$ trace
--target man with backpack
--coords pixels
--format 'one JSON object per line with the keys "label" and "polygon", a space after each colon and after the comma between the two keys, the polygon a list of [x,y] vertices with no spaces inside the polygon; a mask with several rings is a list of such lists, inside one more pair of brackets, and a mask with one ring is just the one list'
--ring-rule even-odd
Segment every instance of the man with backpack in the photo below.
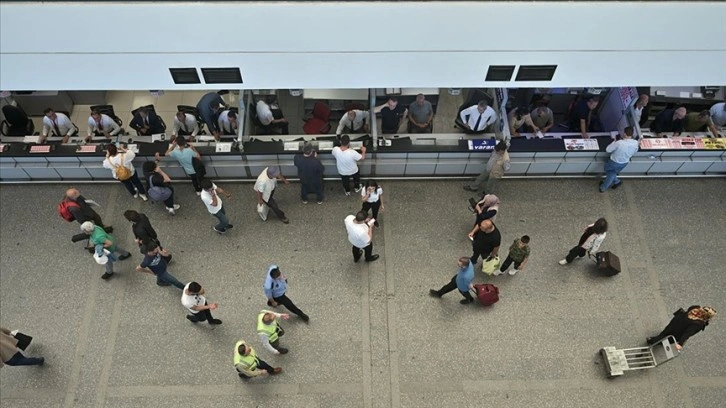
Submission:
{"label": "man with backpack", "polygon": [[69,188],[66,192],[61,202],[58,206],[59,215],[68,222],[77,221],[80,225],[87,221],[91,221],[96,225],[102,228],[109,233],[113,232],[113,227],[104,225],[100,216],[91,206],[101,207],[99,204],[92,200],[88,200],[80,194],[79,190],[75,188]]}

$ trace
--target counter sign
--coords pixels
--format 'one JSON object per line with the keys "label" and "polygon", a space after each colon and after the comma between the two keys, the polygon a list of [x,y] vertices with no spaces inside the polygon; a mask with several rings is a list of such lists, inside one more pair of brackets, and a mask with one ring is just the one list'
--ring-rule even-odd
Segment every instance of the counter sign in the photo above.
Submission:
{"label": "counter sign", "polygon": [[472,140],[468,140],[468,149],[471,151],[489,151],[493,150],[497,142],[496,140],[490,139],[474,139]]}

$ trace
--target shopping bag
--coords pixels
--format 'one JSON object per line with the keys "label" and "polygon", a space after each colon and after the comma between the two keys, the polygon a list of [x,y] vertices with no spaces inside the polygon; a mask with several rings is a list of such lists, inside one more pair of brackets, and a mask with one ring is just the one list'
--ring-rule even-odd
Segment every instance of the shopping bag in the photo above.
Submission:
{"label": "shopping bag", "polygon": [[494,257],[492,257],[483,261],[482,268],[482,272],[488,275],[493,275],[496,270],[500,267],[500,260],[498,256]]}
{"label": "shopping bag", "polygon": [[268,216],[269,208],[266,203],[262,203],[257,205],[257,212],[260,217],[263,221],[266,221]]}

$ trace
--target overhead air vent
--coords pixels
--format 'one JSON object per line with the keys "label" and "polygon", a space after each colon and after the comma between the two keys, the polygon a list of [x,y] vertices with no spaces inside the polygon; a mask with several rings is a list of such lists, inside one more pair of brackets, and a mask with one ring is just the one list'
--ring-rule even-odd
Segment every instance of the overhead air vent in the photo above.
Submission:
{"label": "overhead air vent", "polygon": [[490,65],[486,77],[486,81],[510,81],[515,69],[515,65]]}
{"label": "overhead air vent", "polygon": [[557,68],[557,65],[524,65],[520,66],[516,76],[515,81],[551,81]]}
{"label": "overhead air vent", "polygon": [[240,68],[201,68],[205,83],[210,84],[228,84],[243,83]]}
{"label": "overhead air vent", "polygon": [[196,68],[169,68],[172,77],[175,84],[200,84],[201,82]]}

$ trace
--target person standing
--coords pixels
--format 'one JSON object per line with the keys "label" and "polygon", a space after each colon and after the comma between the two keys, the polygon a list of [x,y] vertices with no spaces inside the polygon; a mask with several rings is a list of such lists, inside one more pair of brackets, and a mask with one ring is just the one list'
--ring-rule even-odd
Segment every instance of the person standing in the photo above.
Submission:
{"label": "person standing", "polygon": [[661,333],[652,337],[647,338],[647,343],[650,345],[656,344],[666,337],[671,335],[675,337],[677,350],[681,350],[689,338],[700,331],[703,331],[710,321],[716,316],[716,312],[712,307],[690,306],[686,312],[682,308],[675,312],[671,320]]}
{"label": "person standing", "polygon": [[498,256],[498,251],[501,244],[501,236],[500,232],[496,226],[490,219],[481,221],[468,235],[472,242],[472,246],[473,254],[470,259],[472,264],[476,265],[480,256],[487,261],[492,258]]}
{"label": "person standing", "polygon": [[202,190],[200,197],[202,201],[206,206],[210,214],[216,217],[218,221],[218,225],[211,227],[214,231],[220,234],[226,233],[228,229],[234,228],[229,222],[219,194],[225,195],[227,199],[231,199],[231,195],[224,190],[218,187],[208,179],[203,179],[200,183]]}
{"label": "person standing", "polygon": [[520,239],[516,239],[510,247],[507,257],[501,265],[499,270],[495,271],[494,275],[502,275],[509,268],[512,263],[514,263],[514,269],[508,272],[510,276],[512,276],[524,269],[527,264],[530,253],[529,243],[530,241],[530,237],[524,234]]}
{"label": "person standing", "polygon": [[[90,247],[94,248],[99,245],[102,245],[104,249],[108,250],[111,254],[115,253],[119,253],[118,261],[124,260],[130,257],[130,253],[116,244],[116,238],[112,235],[107,233],[104,229],[99,226],[94,225],[92,221],[86,221],[81,226],[81,231],[90,237],[89,241]],[[113,275],[113,256],[109,256],[108,260],[105,264],[105,273],[100,277],[105,280],[108,279]]]}
{"label": "person standing", "polygon": [[222,135],[236,135],[238,128],[237,114],[231,110],[223,110],[219,115],[218,120],[218,124],[220,131]]}
{"label": "person standing", "polygon": [[357,162],[365,160],[367,150],[365,146],[361,146],[361,154],[350,148],[350,137],[344,134],[340,139],[341,147],[337,146],[333,148],[332,153],[336,160],[336,164],[338,172],[341,178],[346,196],[350,196],[351,192],[350,187],[350,180],[352,176],[355,192],[359,192],[362,187],[360,183],[360,175]]}
{"label": "person standing", "polygon": [[348,239],[352,246],[353,260],[357,263],[360,259],[363,253],[365,253],[365,262],[371,262],[380,258],[378,254],[372,254],[373,246],[372,242],[373,236],[373,226],[365,212],[360,211],[355,215],[350,215],[346,217],[344,221],[348,235]]}
{"label": "person standing", "polygon": [[278,179],[282,180],[285,184],[289,184],[289,182],[280,172],[278,166],[271,166],[262,170],[253,188],[256,193],[258,201],[258,205],[267,205],[284,224],[288,224],[289,220],[284,213],[279,207],[273,196],[275,191]]}
{"label": "person standing", "polygon": [[156,276],[156,284],[159,286],[168,286],[172,285],[183,291],[185,286],[185,285],[167,271],[168,266],[166,258],[171,256],[168,252],[160,248],[156,242],[151,241],[141,246],[141,250],[145,255],[141,263],[136,267],[136,271],[151,274]]}
{"label": "person standing", "polygon": [[[161,246],[157,233],[150,223],[149,219],[145,214],[132,210],[126,210],[123,215],[126,219],[132,223],[132,231],[134,235],[136,244],[140,246],[153,242],[161,247]],[[167,262],[172,258],[169,254]]]}
{"label": "person standing", "polygon": [[715,126],[722,127],[726,126],[726,98],[725,101],[714,104],[709,110],[710,115],[711,119]]}
{"label": "person standing", "polygon": [[366,216],[371,209],[372,211],[372,216],[374,220],[374,226],[379,227],[380,225],[378,219],[379,210],[383,211],[385,208],[382,202],[382,198],[383,190],[377,183],[375,180],[367,180],[365,186],[365,188],[361,190],[361,195],[363,203],[361,211],[365,212]]}
{"label": "person standing", "polygon": [[[193,162],[195,158],[201,161],[201,156],[194,146],[187,143],[186,139],[182,136],[178,136],[173,140],[171,145],[164,155],[176,159],[192,182],[193,187],[199,197],[201,194],[200,180],[202,178],[198,175]],[[158,152],[155,154],[157,163],[162,159]]]}
{"label": "person standing", "polygon": [[595,112],[595,110],[599,104],[599,96],[593,95],[585,95],[576,103],[575,103],[570,114],[570,122],[569,127],[572,132],[579,131],[582,138],[587,139],[590,137],[588,132],[594,132],[599,130],[599,121]]}
{"label": "person standing", "polygon": [[167,174],[158,165],[158,161],[147,161],[143,163],[144,177],[148,184],[147,191],[148,195],[152,198],[152,202],[161,201],[165,204],[167,210],[170,215],[176,215],[175,211],[179,209],[180,205],[174,203],[174,190],[171,186],[171,180]]}
{"label": "person standing", "polygon": [[196,282],[192,281],[184,286],[181,298],[181,303],[190,312],[186,317],[190,322],[197,323],[205,320],[211,325],[218,325],[223,323],[220,319],[213,318],[211,311],[217,309],[219,305],[216,303],[209,304],[205,296],[205,290]]}
{"label": "person standing", "polygon": [[511,168],[511,164],[507,149],[507,143],[501,140],[495,147],[484,168],[473,184],[468,184],[464,186],[464,190],[485,194],[493,194],[497,181],[502,178],[505,172]]}
{"label": "person standing", "polygon": [[[488,219],[492,221],[495,221],[500,205],[500,201],[497,195],[491,194],[485,194],[479,202],[475,202],[473,198],[470,198],[469,203],[469,207],[470,211],[474,212],[476,216],[475,219],[475,223],[473,228],[475,228],[484,220]],[[472,233],[475,232],[473,229]]]}
{"label": "person standing", "polygon": [[403,105],[400,105],[395,97],[390,96],[385,104],[379,106],[374,109],[374,113],[381,113],[381,126],[382,134],[397,134],[402,122],[409,112]]}
{"label": "person standing", "polygon": [[600,182],[599,191],[602,193],[606,191],[611,187],[614,189],[618,188],[623,182],[617,177],[622,170],[627,166],[631,158],[639,150],[639,142],[633,138],[633,128],[629,126],[624,129],[623,139],[611,142],[606,148],[606,152],[610,153],[610,157],[604,168],[606,175],[604,180]]}
{"label": "person standing", "polygon": [[473,105],[468,108],[462,110],[459,115],[465,133],[472,134],[480,134],[485,133],[487,127],[490,125],[495,123],[497,119],[497,115],[493,108],[489,106],[487,100],[480,100],[477,105]]}
{"label": "person standing", "polygon": [[539,127],[534,124],[531,116],[527,107],[519,107],[511,110],[508,116],[508,120],[512,137],[517,137],[521,136],[520,131],[530,131],[535,134],[541,130]]}
{"label": "person standing", "polygon": [[720,136],[717,128],[711,118],[709,110],[704,110],[700,112],[691,112],[686,115],[684,127],[684,131],[689,133],[710,131],[713,137],[716,138]]}
{"label": "person standing", "polygon": [[67,206],[68,210],[79,224],[82,224],[87,221],[91,221],[96,225],[102,227],[105,231],[110,233],[113,232],[113,227],[104,225],[100,216],[92,207],[93,206],[101,207],[95,201],[86,199],[76,188],[71,188],[66,191],[64,200],[72,204]]}
{"label": "person standing", "polygon": [[147,201],[146,191],[138,176],[132,163],[135,157],[135,153],[126,149],[121,147],[117,148],[115,144],[106,144],[106,157],[103,163],[103,167],[111,170],[114,179],[119,180],[126,188],[131,195],[135,198],[141,197],[143,201]]}
{"label": "person standing", "polygon": [[408,133],[432,133],[432,123],[434,115],[432,104],[428,101],[425,100],[425,96],[422,94],[418,94],[414,103],[410,104],[408,110],[408,119],[409,123],[408,128]]}
{"label": "person standing", "polygon": [[460,257],[457,263],[458,267],[457,273],[452,277],[451,281],[438,290],[429,289],[429,294],[436,297],[440,298],[444,295],[456,289],[458,289],[461,294],[464,298],[459,302],[462,304],[467,304],[475,301],[469,291],[474,289],[473,288],[474,271],[472,262],[466,257]]}
{"label": "person standing", "polygon": [[260,376],[275,375],[282,372],[282,368],[278,367],[274,367],[258,357],[254,349],[248,345],[244,340],[240,340],[235,344],[234,351],[234,355],[233,360],[234,366],[240,378],[247,379]]}
{"label": "person standing", "polygon": [[677,137],[683,132],[685,124],[685,119],[687,115],[687,109],[684,107],[680,107],[675,109],[666,109],[657,114],[650,125],[650,130],[656,134],[656,137],[663,137],[663,133],[668,133],[673,132],[672,136]]}
{"label": "person standing", "polygon": [[607,221],[603,218],[599,218],[595,223],[588,225],[581,237],[577,245],[571,249],[565,259],[559,261],[559,265],[566,265],[572,262],[576,258],[580,258],[585,256],[594,257],[605,238],[608,227]]}
{"label": "person standing", "polygon": [[649,94],[641,94],[638,99],[634,105],[633,110],[633,122],[638,123],[640,127],[644,126],[648,119],[649,105]]}
{"label": "person standing", "polygon": [[357,109],[349,109],[346,113],[340,120],[336,131],[336,135],[342,135],[346,129],[351,133],[355,134],[358,133],[368,133],[370,129],[367,120],[370,112]]}
{"label": "person standing", "polygon": [[210,92],[202,96],[196,107],[197,111],[211,133],[218,142],[221,133],[220,131],[218,121],[219,114],[223,108],[227,107],[224,101],[217,92]]}
{"label": "person standing", "polygon": [[534,110],[531,111],[530,116],[534,125],[539,128],[543,135],[549,131],[554,125],[554,115],[551,109],[547,105],[549,98],[543,98],[536,102],[536,106]]}
{"label": "person standing", "polygon": [[28,344],[21,344],[15,333],[3,327],[0,327],[0,367],[5,365],[14,366],[36,365],[41,366],[44,364],[44,357],[26,357],[20,349],[24,350]]}
{"label": "person standing", "polygon": [[270,265],[267,273],[263,287],[267,300],[267,306],[276,307],[280,304],[286,307],[291,312],[298,316],[307,323],[310,317],[301,310],[286,296],[287,286],[287,279],[285,275],[283,275],[277,265]]}
{"label": "person standing", "polygon": [[257,331],[263,345],[267,350],[276,355],[287,354],[289,350],[279,345],[279,338],[285,334],[284,330],[280,327],[278,319],[289,320],[289,314],[283,314],[272,312],[268,310],[263,310],[258,314],[257,323]]}
{"label": "person standing", "polygon": [[294,165],[296,166],[301,185],[301,200],[303,204],[308,204],[308,195],[315,192],[318,205],[322,204],[324,196],[323,188],[324,166],[317,157],[317,152],[313,151],[313,145],[306,141],[303,148],[303,153],[295,155],[294,160]]}

